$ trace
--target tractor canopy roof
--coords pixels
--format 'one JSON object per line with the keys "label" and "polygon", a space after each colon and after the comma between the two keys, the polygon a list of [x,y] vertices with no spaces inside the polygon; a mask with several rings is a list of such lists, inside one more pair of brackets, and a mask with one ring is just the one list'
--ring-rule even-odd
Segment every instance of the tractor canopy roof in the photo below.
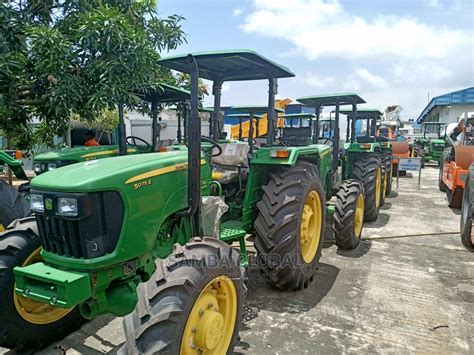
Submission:
{"label": "tractor canopy roof", "polygon": [[292,113],[294,114],[289,114],[283,115],[280,117],[287,119],[312,119],[316,118],[316,115],[311,113]]}
{"label": "tractor canopy roof", "polygon": [[332,94],[309,96],[303,97],[297,99],[297,101],[305,105],[310,107],[325,106],[334,106],[338,104],[340,105],[357,104],[365,103],[366,101],[354,93],[338,93]]}
{"label": "tractor canopy roof", "polygon": [[[280,78],[295,77],[294,73],[284,66],[276,63],[251,50],[243,49],[238,50],[228,50],[214,51],[191,53],[197,62],[199,69],[199,76],[205,79],[215,81],[232,81],[255,80],[274,78]],[[177,71],[190,74],[190,66],[188,62],[188,55],[182,55],[172,56],[160,59],[159,63],[164,66]]]}
{"label": "tractor canopy roof", "polygon": [[319,121],[335,121],[335,117],[333,117],[335,116],[331,117],[325,116],[327,117],[320,117]]}
{"label": "tractor canopy roof", "polygon": [[[248,105],[246,106],[234,106],[230,108],[233,110],[247,113],[262,112],[264,113],[268,112],[268,105]],[[283,113],[284,111],[283,109],[275,107],[274,110],[279,113]]]}
{"label": "tractor canopy roof", "polygon": [[[236,118],[249,118],[250,116],[250,114],[246,113],[237,113],[233,114],[228,114],[227,117]],[[263,118],[262,117],[261,115],[253,115],[253,117],[259,118]]]}
{"label": "tractor canopy roof", "polygon": [[[381,111],[377,109],[373,108],[362,108],[360,109],[358,108],[356,113],[357,119],[370,119],[379,118],[383,115]],[[352,110],[346,109],[348,110],[340,110],[340,113],[343,114],[348,115],[352,113]]]}
{"label": "tractor canopy roof", "polygon": [[187,90],[164,83],[160,83],[156,88],[139,89],[134,92],[141,98],[145,101],[152,102],[152,101],[163,102],[175,102],[187,100],[190,100],[191,96],[191,92]]}
{"label": "tractor canopy roof", "polygon": [[200,108],[199,111],[202,112],[212,113],[214,112],[214,108],[212,107],[202,107],[204,108]]}
{"label": "tractor canopy roof", "polygon": [[424,122],[423,121],[422,126],[430,126],[430,125],[434,126],[438,125],[439,126],[444,126],[448,124],[445,122]]}

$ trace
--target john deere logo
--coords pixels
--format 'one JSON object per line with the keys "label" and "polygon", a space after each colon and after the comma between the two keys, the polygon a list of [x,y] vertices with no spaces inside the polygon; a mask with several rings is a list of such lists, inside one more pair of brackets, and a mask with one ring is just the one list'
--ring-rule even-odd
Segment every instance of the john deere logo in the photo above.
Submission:
{"label": "john deere logo", "polygon": [[48,210],[52,210],[53,208],[53,202],[50,198],[46,198],[44,204],[46,209]]}

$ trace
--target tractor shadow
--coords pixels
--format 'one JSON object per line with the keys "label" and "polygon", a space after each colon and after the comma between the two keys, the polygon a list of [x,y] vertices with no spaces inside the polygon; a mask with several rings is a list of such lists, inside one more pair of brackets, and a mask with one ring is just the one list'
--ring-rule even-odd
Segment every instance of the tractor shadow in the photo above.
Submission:
{"label": "tractor shadow", "polygon": [[258,317],[260,311],[264,310],[277,313],[286,313],[293,314],[304,313],[317,306],[332,288],[339,273],[339,268],[325,263],[319,263],[318,268],[314,275],[313,279],[306,289],[298,291],[283,291],[271,286],[266,282],[265,277],[257,267],[248,268],[246,283],[248,290],[247,298],[245,304],[242,325],[242,330],[251,329],[246,325],[251,320]]}
{"label": "tractor shadow", "polygon": [[[299,291],[282,291],[271,286],[265,281],[265,277],[257,267],[252,267],[247,270],[246,277],[246,284],[248,288],[247,298],[244,307],[242,321],[240,331],[251,331],[252,327],[248,323],[259,316],[261,310],[279,313],[297,314],[303,313],[317,306],[332,288],[339,273],[339,268],[325,263],[319,263],[318,268],[314,276],[313,280],[306,289]],[[252,345],[239,339],[232,354],[246,354]],[[251,254],[250,257],[255,257]]]}
{"label": "tractor shadow", "polygon": [[[375,222],[365,222],[364,225],[364,229],[367,229],[380,228],[385,226],[389,223],[390,219],[390,215],[383,213],[380,212]],[[381,210],[385,210],[386,205],[388,205],[387,202]],[[388,206],[387,209],[389,208]]]}
{"label": "tractor shadow", "polygon": [[[359,244],[355,249],[351,250],[345,250],[338,247],[336,253],[339,255],[346,257],[359,258],[366,254],[371,248],[373,242],[366,240],[361,240]],[[331,225],[326,224],[326,227],[324,235],[323,249],[327,249],[335,245],[335,235]],[[383,223],[379,226],[383,226],[388,223],[390,216],[382,213],[380,213],[378,217],[377,222],[364,223],[364,228],[379,228],[378,223]],[[387,205],[387,201],[385,204]]]}
{"label": "tractor shadow", "polygon": [[390,194],[391,195],[386,196],[386,198],[394,198],[398,197],[399,193],[398,191],[394,190],[392,190]]}
{"label": "tractor shadow", "polygon": [[450,209],[454,215],[461,215],[461,209],[459,208],[450,208]]}
{"label": "tractor shadow", "polygon": [[[110,327],[110,323],[117,318],[111,315],[105,315],[97,318],[84,324],[81,328],[59,341],[50,345],[41,351],[36,352],[34,353],[39,355],[54,354],[61,354],[72,353],[89,354],[93,355],[106,353],[111,354],[117,354],[118,351],[124,343],[125,339],[118,344],[119,342],[110,343],[110,339],[106,339],[99,335],[100,331],[106,327]],[[120,325],[119,337],[123,337]]]}
{"label": "tractor shadow", "polygon": [[337,249],[336,253],[341,256],[353,258],[359,258],[363,256],[368,253],[372,246],[372,241],[368,240],[361,240],[356,248],[351,250],[346,250],[339,248]]}

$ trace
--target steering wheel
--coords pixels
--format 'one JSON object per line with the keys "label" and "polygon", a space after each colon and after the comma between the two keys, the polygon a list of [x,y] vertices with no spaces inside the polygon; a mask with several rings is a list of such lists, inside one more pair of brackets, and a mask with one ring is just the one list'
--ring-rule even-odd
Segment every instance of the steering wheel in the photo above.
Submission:
{"label": "steering wheel", "polygon": [[[211,146],[210,148],[206,148],[208,147],[202,149],[206,155],[210,156],[211,157],[215,157],[220,156],[223,152],[222,148],[218,143],[214,141],[209,138],[203,136],[201,139],[202,142],[206,142],[211,144]],[[218,151],[216,154],[212,154],[212,152],[215,147]]]}
{"label": "steering wheel", "polygon": [[334,146],[334,140],[330,138],[324,137],[318,137],[316,140],[317,144],[321,144],[325,145]]}
{"label": "steering wheel", "polygon": [[[250,143],[249,142],[249,138],[247,137],[245,137],[241,140],[244,142]],[[257,140],[254,138],[252,138],[252,143],[254,146],[257,145]]]}
{"label": "steering wheel", "polygon": [[[126,137],[126,143],[140,150],[147,150],[151,148],[150,144],[141,138],[139,137],[133,136],[130,136]],[[141,145],[137,144],[137,141],[143,143],[143,145]],[[145,145],[145,147],[142,146]]]}

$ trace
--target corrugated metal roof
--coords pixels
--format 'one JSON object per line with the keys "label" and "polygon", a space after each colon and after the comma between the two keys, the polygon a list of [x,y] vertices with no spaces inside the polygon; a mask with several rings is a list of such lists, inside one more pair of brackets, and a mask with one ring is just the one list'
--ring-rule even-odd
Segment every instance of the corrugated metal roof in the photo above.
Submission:
{"label": "corrugated metal roof", "polygon": [[474,87],[470,87],[465,89],[449,93],[435,97],[429,103],[422,112],[416,121],[418,123],[422,123],[426,117],[435,107],[440,106],[444,106],[462,104],[474,104]]}

